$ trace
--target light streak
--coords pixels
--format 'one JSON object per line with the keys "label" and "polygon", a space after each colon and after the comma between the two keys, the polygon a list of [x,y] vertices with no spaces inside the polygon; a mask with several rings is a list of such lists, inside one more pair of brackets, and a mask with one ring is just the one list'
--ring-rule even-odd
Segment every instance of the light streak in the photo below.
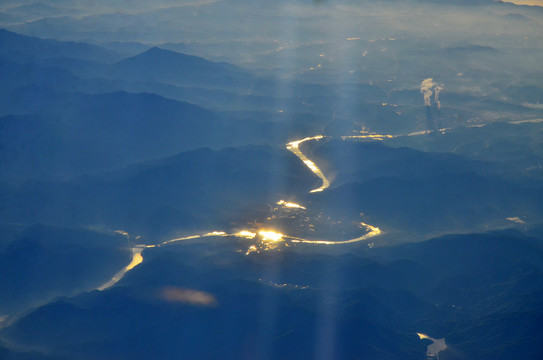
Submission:
{"label": "light streak", "polygon": [[145,248],[145,246],[141,247],[134,247],[131,249],[132,253],[131,261],[129,264],[114,275],[111,280],[110,280],[101,286],[96,289],[102,291],[114,285],[124,277],[127,272],[128,272],[143,262],[143,258],[142,253]]}
{"label": "light streak", "polygon": [[517,223],[521,224],[525,224],[527,223],[518,217],[509,217],[504,220],[506,220]]}
{"label": "light streak", "polygon": [[350,239],[346,240],[333,241],[327,240],[312,240],[296,238],[290,241],[294,243],[314,244],[323,245],[338,245],[354,243],[364,241],[379,235],[383,232],[379,228],[365,223],[360,224],[365,227],[369,232],[357,238]]}
{"label": "light streak", "polygon": [[[382,234],[382,232],[378,227],[363,223],[359,224],[368,230],[364,235],[352,239],[335,241],[325,240],[312,240],[286,235],[270,230],[261,230],[257,233],[247,230],[243,230],[233,234],[222,231],[214,231],[207,233],[171,239],[158,244],[143,245],[136,245],[131,248],[132,255],[130,263],[114,275],[108,282],[97,288],[101,291],[113,286],[119,281],[130,271],[142,263],[144,259],[142,254],[145,249],[165,246],[177,242],[185,241],[207,237],[226,237],[230,236],[252,240],[258,240],[266,245],[250,245],[245,255],[255,252],[278,249],[277,243],[295,243],[319,245],[340,245],[361,242]],[[301,152],[299,145],[307,141],[324,139],[323,134],[290,142],[286,144],[286,149],[290,151],[296,156],[318,177],[322,180],[322,186],[309,192],[313,193],[323,191],[331,185],[318,166]],[[365,133],[360,135],[342,136],[341,140],[355,140],[359,139],[382,140],[404,136],[415,136],[428,134],[436,132],[445,133],[451,129],[445,128],[437,130],[426,130],[399,135],[377,134]],[[422,333],[416,333],[420,338],[434,341],[435,354],[447,347],[443,339],[434,339]],[[304,206],[283,200],[279,200],[277,204],[289,208],[307,210]],[[529,120],[513,121],[509,124],[535,123],[543,121],[543,119],[531,119]],[[517,217],[511,217],[506,220],[522,224],[526,223]],[[114,232],[130,238],[129,234],[123,230],[118,230]],[[479,124],[466,127],[482,127],[487,124]],[[373,247],[374,243],[369,243],[369,247]],[[4,320],[0,316],[0,323]]]}
{"label": "light streak", "polygon": [[543,119],[539,118],[537,119],[531,119],[525,120],[513,121],[509,122],[510,124],[519,125],[517,124],[532,123],[536,123],[543,122]]}
{"label": "light streak", "polygon": [[276,203],[279,205],[281,205],[285,207],[290,208],[301,209],[306,210],[306,208],[298,204],[284,201],[285,200],[281,200]]}
{"label": "light streak", "polygon": [[213,232],[212,232],[202,235],[203,237],[216,236],[227,236],[229,235],[225,232],[221,231],[215,231]]}
{"label": "light streak", "polygon": [[262,238],[263,241],[270,241],[275,242],[283,240],[284,235],[280,233],[275,232],[270,230],[263,230],[258,233]]}
{"label": "light streak", "polygon": [[[114,285],[118,282],[130,271],[142,263],[144,259],[142,254],[145,249],[165,246],[178,242],[192,240],[207,237],[227,237],[229,236],[253,240],[257,238],[257,233],[247,230],[243,230],[233,234],[222,231],[213,231],[208,233],[170,239],[158,244],[143,245],[137,245],[131,248],[132,254],[130,263],[114,275],[108,282],[97,288],[98,290],[102,291]],[[272,244],[287,241],[294,243],[299,243],[321,245],[338,245],[359,242],[381,234],[381,230],[377,227],[363,223],[360,224],[368,230],[367,233],[357,238],[346,240],[337,241],[319,240],[310,240],[286,235],[270,230],[261,230],[257,232],[260,237],[260,241],[266,243],[264,246],[250,245],[245,255],[262,250],[273,250],[279,248]],[[322,186],[309,192],[313,193],[323,191],[330,186],[329,181],[315,163],[305,156],[299,148],[300,144],[307,141],[320,140],[326,138],[322,135],[312,136],[303,139],[290,142],[286,145],[287,150],[291,151],[297,157],[318,177],[322,180]],[[364,135],[348,136],[343,136],[341,140],[354,139],[364,139],[381,140],[396,137],[391,135],[365,134]],[[289,208],[307,210],[304,206],[283,200],[279,200],[276,204]],[[118,230],[114,232],[129,238],[129,234],[123,230]]]}
{"label": "light streak", "polygon": [[295,155],[318,177],[321,179],[322,183],[321,187],[318,188],[311,191],[309,191],[313,193],[322,191],[330,186],[330,184],[328,180],[322,172],[316,165],[314,162],[309,159],[303,154],[299,148],[299,145],[304,142],[312,140],[319,140],[325,137],[322,135],[312,137],[307,137],[303,139],[291,142],[286,145],[287,150],[291,151]]}
{"label": "light streak", "polygon": [[235,236],[240,237],[251,239],[252,239],[258,234],[245,230],[242,231],[237,233]]}
{"label": "light streak", "polygon": [[392,135],[371,134],[363,134],[365,135],[360,135],[342,136],[340,139],[345,140],[368,139],[381,141],[387,139],[393,138],[396,136]]}
{"label": "light streak", "polygon": [[290,148],[298,148],[299,144],[300,144],[307,141],[314,140],[319,140],[324,138],[324,136],[322,135],[316,135],[318,136],[311,137],[307,137],[303,139],[294,141],[287,144],[287,149],[290,150],[292,149]]}
{"label": "light streak", "polygon": [[247,256],[248,255],[253,252],[258,252],[258,250],[256,246],[255,245],[251,245],[248,249],[245,255]]}
{"label": "light streak", "polygon": [[191,235],[193,236],[182,237],[169,240],[162,243],[157,246],[162,246],[175,242],[183,241],[188,240],[200,238],[203,236],[201,235]]}

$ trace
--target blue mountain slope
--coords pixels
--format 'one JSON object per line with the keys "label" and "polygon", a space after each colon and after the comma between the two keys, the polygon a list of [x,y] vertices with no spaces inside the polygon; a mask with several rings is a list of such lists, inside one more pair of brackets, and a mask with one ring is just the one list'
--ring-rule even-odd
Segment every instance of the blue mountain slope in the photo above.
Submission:
{"label": "blue mountain slope", "polygon": [[37,89],[40,98],[34,98],[27,92],[34,109],[33,115],[3,117],[0,122],[2,130],[2,157],[5,171],[4,175],[25,175],[16,170],[34,163],[34,171],[38,174],[45,172],[51,175],[55,173],[74,174],[127,165],[129,163],[173,154],[177,152],[202,146],[219,146],[233,143],[218,130],[219,124],[214,114],[191,104],[173,101],[151,94],[130,94],[121,92],[97,95],[90,95],[75,93],[58,93]]}
{"label": "blue mountain slope", "polygon": [[98,46],[80,42],[61,42],[53,40],[47,40],[19,34],[4,29],[0,29],[0,56],[19,54],[40,58],[68,57],[82,59],[105,62],[111,62],[119,59],[120,55],[111,50],[105,49]]}
{"label": "blue mountain slope", "polygon": [[421,235],[436,232],[481,231],[488,227],[509,225],[505,218],[518,216],[539,222],[542,209],[540,199],[543,193],[541,186],[528,185],[509,182],[496,177],[481,176],[474,173],[457,173],[436,175],[410,179],[391,177],[376,178],[363,182],[349,183],[316,195],[312,202],[327,211],[356,220],[361,212],[369,222],[390,230],[407,230]]}
{"label": "blue mountain slope", "polygon": [[159,161],[153,161],[112,173],[103,174],[98,177],[78,178],[63,182],[33,182],[21,187],[17,185],[11,186],[4,184],[1,194],[2,201],[1,212],[5,215],[4,220],[10,222],[84,225],[103,224],[108,228],[120,228],[158,238],[177,231],[197,231],[210,228],[228,229],[234,220],[243,227],[248,222],[259,220],[268,208],[266,204],[276,202],[278,197],[287,194],[308,192],[315,185],[316,179],[306,168],[299,166],[299,159],[285,150],[259,146],[247,146],[239,149],[230,148],[217,151],[202,149],[184,153]]}
{"label": "blue mountain slope", "polygon": [[[68,295],[95,288],[109,279],[111,274],[116,272],[129,258],[126,238],[118,234],[108,234],[85,230],[77,230],[36,225],[30,227],[1,225],[0,230],[5,240],[10,241],[0,252],[0,283],[2,283],[2,295],[0,299],[0,314],[5,315],[15,315],[34,306],[41,305],[58,296]],[[16,228],[18,233],[8,236],[10,228]]]}
{"label": "blue mountain slope", "polygon": [[70,72],[62,68],[57,67],[43,68],[31,62],[26,62],[20,63],[0,58],[0,75],[2,78],[2,92],[15,90],[17,88],[31,85],[38,86],[54,86],[60,89],[66,90],[74,88],[79,80]]}
{"label": "blue mountain slope", "polygon": [[[319,254],[291,249],[280,252],[265,252],[248,256],[235,251],[242,243],[229,239],[187,243],[173,247],[149,250],[143,264],[128,274],[114,289],[59,300],[30,313],[2,332],[4,336],[16,343],[55,349],[73,359],[84,353],[90,359],[111,358],[144,358],[158,354],[162,358],[173,358],[185,353],[196,359],[210,359],[219,356],[227,359],[264,358],[263,354],[289,359],[308,356],[315,359],[321,348],[315,345],[331,337],[335,340],[326,350],[337,358],[351,358],[350,354],[361,354],[364,359],[424,359],[426,344],[418,339],[416,332],[428,332],[437,337],[445,337],[449,348],[439,356],[445,359],[506,359],[516,352],[531,360],[537,359],[540,350],[542,309],[537,300],[543,288],[541,260],[543,255],[540,239],[528,238],[516,232],[506,231],[484,234],[454,235],[397,247],[368,249],[364,244],[343,255]],[[212,302],[192,302],[181,296],[191,291]],[[167,292],[181,295],[177,298],[165,296]],[[506,341],[508,335],[516,341]]]}
{"label": "blue mountain slope", "polygon": [[193,84],[201,86],[224,86],[235,87],[249,84],[251,79],[250,75],[245,71],[232,65],[225,63],[219,63],[211,62],[199,57],[179,53],[154,47],[142,53],[130,58],[117,62],[111,72],[111,76],[130,80],[139,79],[137,80],[156,81],[175,84]]}

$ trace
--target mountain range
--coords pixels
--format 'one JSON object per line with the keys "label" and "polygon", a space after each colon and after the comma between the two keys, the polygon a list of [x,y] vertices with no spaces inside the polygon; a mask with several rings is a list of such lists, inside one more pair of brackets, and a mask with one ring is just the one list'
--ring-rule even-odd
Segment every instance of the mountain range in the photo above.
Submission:
{"label": "mountain range", "polygon": [[357,1],[144,1],[27,0],[0,2],[0,341],[0,359],[306,359],[527,359],[542,358],[543,241],[542,202],[543,139],[541,9],[487,0],[446,2],[421,0]]}

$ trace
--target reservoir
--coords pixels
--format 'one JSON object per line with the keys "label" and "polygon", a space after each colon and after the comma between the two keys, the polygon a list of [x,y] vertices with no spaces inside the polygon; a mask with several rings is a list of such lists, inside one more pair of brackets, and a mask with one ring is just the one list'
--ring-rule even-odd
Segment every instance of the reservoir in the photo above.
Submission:
{"label": "reservoir", "polygon": [[445,338],[437,339],[432,338],[425,334],[419,333],[417,333],[420,339],[427,339],[432,341],[433,343],[427,346],[427,359],[439,359],[439,352],[446,349],[447,347],[445,340]]}

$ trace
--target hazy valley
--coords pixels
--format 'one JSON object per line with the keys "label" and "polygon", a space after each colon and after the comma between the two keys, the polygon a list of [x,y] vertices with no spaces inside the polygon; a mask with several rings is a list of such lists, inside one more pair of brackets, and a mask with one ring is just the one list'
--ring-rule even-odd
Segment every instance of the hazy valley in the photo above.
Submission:
{"label": "hazy valley", "polygon": [[10,1],[0,4],[0,306],[0,359],[150,359],[540,359],[543,353],[543,73],[543,8],[490,1],[286,1],[94,1],[57,0],[48,2]]}

